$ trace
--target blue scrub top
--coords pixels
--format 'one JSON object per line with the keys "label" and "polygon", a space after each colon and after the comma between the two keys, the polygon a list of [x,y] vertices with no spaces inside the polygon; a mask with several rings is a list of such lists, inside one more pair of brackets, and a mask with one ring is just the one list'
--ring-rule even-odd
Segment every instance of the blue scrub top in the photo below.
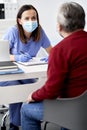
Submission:
{"label": "blue scrub top", "polygon": [[41,47],[46,48],[50,46],[50,42],[43,29],[41,27],[41,31],[39,32],[41,32],[39,41],[35,42],[36,41],[33,41],[32,37],[28,42],[27,40],[27,44],[22,43],[19,37],[18,30],[16,26],[12,26],[14,27],[9,28],[6,33],[3,37],[4,40],[8,40],[9,42],[10,50],[10,54],[13,54],[15,57],[16,61],[19,60],[19,56],[21,51],[25,52],[30,54],[31,57],[35,57]]}

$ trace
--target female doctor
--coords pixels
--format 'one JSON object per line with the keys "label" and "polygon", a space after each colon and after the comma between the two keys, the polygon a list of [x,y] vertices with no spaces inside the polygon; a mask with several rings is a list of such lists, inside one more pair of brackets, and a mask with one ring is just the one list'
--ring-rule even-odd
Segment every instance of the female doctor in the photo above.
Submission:
{"label": "female doctor", "polygon": [[[33,57],[35,57],[41,47],[42,47],[47,51],[48,55],[51,49],[52,48],[49,40],[41,26],[40,26],[38,13],[34,6],[30,5],[24,5],[19,9],[16,20],[17,24],[9,29],[6,33],[3,38],[4,39],[9,41],[10,53],[10,60],[13,61],[21,61],[23,62],[27,61]],[[19,127],[17,126],[21,125],[20,122],[20,112],[21,104],[23,103],[14,103],[16,104],[11,104],[9,105],[10,119],[10,129],[8,130],[19,130]],[[0,86],[4,86],[13,85],[19,84],[30,83],[34,82],[35,79],[28,79],[24,80],[3,82],[0,82]]]}

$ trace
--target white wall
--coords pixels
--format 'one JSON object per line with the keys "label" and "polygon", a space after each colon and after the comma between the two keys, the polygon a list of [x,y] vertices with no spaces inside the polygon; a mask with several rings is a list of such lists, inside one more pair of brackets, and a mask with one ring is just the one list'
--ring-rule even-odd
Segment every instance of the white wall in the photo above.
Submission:
{"label": "white wall", "polygon": [[[18,0],[19,7],[20,6],[24,4],[31,4],[35,6],[39,13],[40,21],[41,24],[47,34],[51,41],[53,45],[57,43],[57,42],[61,40],[61,38],[57,32],[56,29],[56,21],[57,11],[59,4],[61,4],[63,2],[69,1],[73,1],[77,2],[82,5],[85,10],[86,14],[87,12],[87,0],[24,0],[26,1],[22,0]],[[87,31],[87,24],[85,28]]]}

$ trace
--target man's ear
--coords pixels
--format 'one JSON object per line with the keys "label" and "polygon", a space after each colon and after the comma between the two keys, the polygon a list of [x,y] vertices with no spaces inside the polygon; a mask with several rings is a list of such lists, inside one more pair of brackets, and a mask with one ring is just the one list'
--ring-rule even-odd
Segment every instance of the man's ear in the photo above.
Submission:
{"label": "man's ear", "polygon": [[58,32],[61,32],[62,31],[62,27],[58,22],[57,27]]}

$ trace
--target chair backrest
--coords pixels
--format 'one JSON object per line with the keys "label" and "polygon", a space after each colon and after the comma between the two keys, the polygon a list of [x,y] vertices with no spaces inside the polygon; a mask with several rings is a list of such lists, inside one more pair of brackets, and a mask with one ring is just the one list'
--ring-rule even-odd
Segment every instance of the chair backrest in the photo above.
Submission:
{"label": "chair backrest", "polygon": [[44,119],[42,120],[49,122],[57,124],[65,128],[72,130],[87,130],[87,91],[84,92],[84,93],[77,97],[73,98],[63,98],[59,99],[59,98],[56,100],[45,100],[44,103]]}

